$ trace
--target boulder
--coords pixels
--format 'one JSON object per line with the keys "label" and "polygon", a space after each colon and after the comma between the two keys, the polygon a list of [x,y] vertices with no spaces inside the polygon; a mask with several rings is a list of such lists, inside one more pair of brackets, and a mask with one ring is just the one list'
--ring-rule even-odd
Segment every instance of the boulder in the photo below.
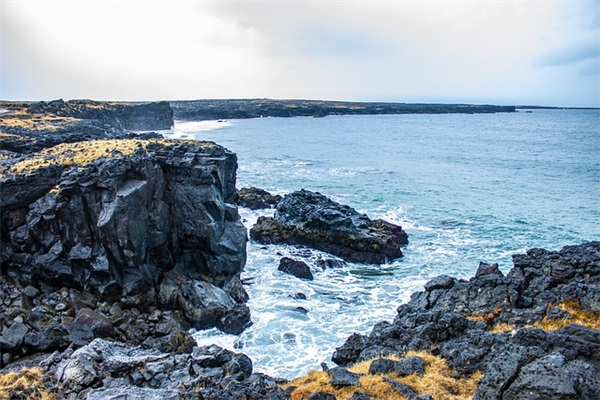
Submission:
{"label": "boulder", "polygon": [[260,374],[252,374],[252,362],[247,356],[229,351],[216,346],[197,347],[189,354],[163,353],[159,351],[116,342],[110,342],[103,339],[96,339],[89,344],[75,351],[54,354],[41,363],[41,367],[46,377],[51,377],[62,398],[131,398],[135,399],[172,398],[203,398],[207,399],[242,398],[264,398],[283,399],[288,398],[275,380]]}
{"label": "boulder", "polygon": [[287,257],[283,257],[280,261],[278,268],[278,270],[304,280],[313,280],[314,278],[309,266],[302,261],[294,260]]}
{"label": "boulder", "polygon": [[263,244],[282,244],[303,245],[324,251],[351,262],[382,264],[402,256],[401,247],[408,244],[408,237],[401,227],[382,220],[372,220],[348,206],[339,204],[319,193],[301,190],[287,195],[279,202],[274,217],[260,217],[250,232],[251,238]]}
{"label": "boulder", "polygon": [[237,203],[239,206],[248,208],[253,210],[275,208],[281,199],[281,195],[273,195],[265,190],[254,187],[247,188],[242,188],[237,191]]}
{"label": "boulder", "polygon": [[345,368],[341,367],[335,367],[328,370],[328,374],[329,374],[331,378],[330,382],[332,386],[337,387],[354,386],[358,384],[359,382],[360,375],[349,371]]}

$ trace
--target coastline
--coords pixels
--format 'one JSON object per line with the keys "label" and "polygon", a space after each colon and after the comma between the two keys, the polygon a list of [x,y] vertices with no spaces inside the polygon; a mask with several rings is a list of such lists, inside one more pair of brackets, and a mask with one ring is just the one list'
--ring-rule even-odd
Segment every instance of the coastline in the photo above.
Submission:
{"label": "coastline", "polygon": [[[442,335],[435,341],[442,347],[435,351],[442,355],[446,354],[445,358],[451,362],[454,369],[458,368],[460,374],[472,374],[474,367],[478,365],[471,360],[453,359],[452,356],[456,351],[454,347],[443,348],[444,341],[458,340],[451,345],[473,347],[473,340],[484,344],[492,342],[500,345],[513,346],[517,345],[522,346],[526,344],[519,342],[515,342],[509,338],[511,334],[500,333],[495,337],[496,333],[486,334],[488,328],[495,326],[497,322],[507,323],[514,322],[516,326],[509,332],[520,332],[521,337],[526,337],[528,341],[536,343],[546,343],[540,347],[546,346],[549,353],[535,353],[535,357],[523,357],[516,361],[518,371],[527,371],[526,367],[530,364],[543,363],[540,359],[553,354],[557,352],[562,357],[562,361],[565,366],[571,365],[567,370],[574,376],[579,376],[583,377],[588,381],[589,385],[584,388],[574,386],[572,389],[574,395],[592,395],[597,388],[597,382],[587,376],[582,363],[592,364],[592,368],[599,368],[589,358],[598,352],[598,340],[597,335],[593,329],[585,328],[586,329],[564,327],[565,331],[554,334],[542,335],[536,332],[532,333],[530,331],[535,331],[535,328],[527,328],[526,325],[538,321],[540,321],[549,316],[547,310],[551,303],[556,305],[561,304],[567,300],[579,301],[582,311],[596,313],[600,311],[596,303],[589,301],[595,299],[598,294],[598,273],[597,269],[598,265],[598,261],[597,257],[599,252],[597,243],[593,243],[587,245],[575,246],[560,252],[547,252],[535,250],[528,252],[529,259],[525,262],[523,256],[515,258],[520,261],[521,271],[528,271],[533,276],[537,276],[538,270],[543,271],[550,268],[549,276],[555,281],[547,282],[536,282],[533,285],[530,280],[519,278],[517,272],[511,273],[506,277],[494,270],[493,266],[482,267],[482,273],[478,273],[476,277],[468,283],[447,277],[434,280],[425,285],[425,291],[415,295],[409,304],[402,306],[398,317],[392,324],[388,323],[382,323],[377,325],[369,337],[355,337],[354,335],[350,338],[348,343],[340,348],[337,355],[333,357],[340,365],[347,366],[361,358],[361,362],[369,360],[371,356],[384,353],[400,355],[406,351],[410,346],[412,350],[423,350],[431,347],[426,340],[432,340],[429,336],[426,337],[418,336],[427,332],[426,335]],[[106,345],[101,342],[92,340],[102,339],[102,336],[108,334],[106,332],[111,330],[110,325],[113,329],[121,327],[123,320],[122,318],[127,317],[127,313],[120,313],[113,306],[120,303],[119,308],[127,308],[120,300],[115,302],[116,298],[105,298],[101,299],[108,304],[102,305],[93,310],[97,314],[90,314],[90,311],[83,311],[87,314],[86,318],[79,316],[79,325],[85,326],[89,324],[89,328],[79,328],[77,339],[78,337],[79,341],[75,342],[73,340],[74,335],[72,330],[66,335],[71,338],[71,342],[62,342],[55,348],[63,354],[55,354],[52,359],[41,364],[46,372],[46,378],[50,379],[53,385],[63,385],[63,390],[82,393],[86,390],[93,391],[99,388],[92,388],[91,383],[98,385],[100,381],[99,377],[108,375],[114,378],[124,378],[121,380],[116,380],[112,382],[116,385],[126,385],[119,390],[131,393],[138,388],[145,388],[149,390],[142,391],[146,396],[152,393],[150,389],[162,390],[162,395],[169,396],[179,396],[180,391],[172,392],[176,389],[170,386],[177,378],[171,378],[170,371],[166,377],[161,375],[161,379],[157,378],[159,372],[145,376],[133,378],[131,377],[136,367],[134,364],[123,368],[129,372],[128,378],[124,376],[119,376],[123,371],[117,373],[112,367],[98,367],[105,369],[96,370],[95,375],[98,379],[96,379],[92,382],[88,382],[85,380],[74,382],[70,380],[73,375],[66,374],[68,365],[73,368],[68,371],[72,374],[78,371],[77,363],[86,363],[86,357],[90,355],[92,350],[97,353],[100,352],[108,352],[113,350],[98,350],[104,349]],[[246,359],[240,355],[234,355],[214,348],[210,349],[195,350],[194,354],[193,345],[186,341],[185,336],[180,338],[172,337],[167,341],[176,345],[173,354],[192,354],[191,358],[187,358],[185,362],[189,362],[189,369],[195,371],[194,377],[182,378],[189,386],[185,395],[192,395],[194,391],[189,392],[189,387],[193,386],[192,382],[197,384],[197,377],[201,376],[205,377],[205,384],[209,386],[201,391],[203,398],[221,398],[218,396],[224,396],[226,392],[231,385],[236,386],[238,391],[250,391],[257,390],[260,396],[260,390],[266,390],[262,395],[269,393],[270,398],[286,398],[290,396],[294,396],[294,390],[283,391],[279,386],[282,382],[272,378],[256,376],[253,377],[251,365],[248,368],[248,363]],[[35,281],[28,282],[26,277],[21,277],[23,280],[20,287],[15,285],[6,291],[11,295],[4,301],[8,301],[10,308],[18,308],[24,310],[23,315],[16,314],[16,318],[21,318],[15,322],[20,325],[11,324],[12,313],[16,311],[6,311],[3,324],[4,326],[2,338],[3,361],[9,361],[4,359],[4,354],[11,354],[11,358],[16,352],[17,360],[26,337],[30,330],[34,332],[42,331],[44,329],[36,329],[31,319],[31,310],[27,309],[27,301],[32,301],[36,299],[43,302],[47,301],[44,296],[49,296],[50,300],[56,302],[54,306],[55,310],[59,312],[58,316],[67,322],[72,311],[75,315],[80,313],[80,311],[90,307],[83,307],[79,306],[80,309],[71,311],[71,305],[66,303],[66,309],[58,305],[63,303],[64,295],[64,290],[57,284],[56,280],[50,280],[40,287],[36,287]],[[20,132],[11,134],[12,140],[16,141],[15,137],[25,137],[26,144],[20,147],[13,144],[13,150],[18,149],[22,151],[13,161],[2,161],[8,166],[17,159],[28,158],[32,156],[28,152],[35,153],[39,151],[38,146],[49,149],[54,148],[56,141],[63,141],[63,137],[59,136],[54,138],[54,140],[47,143],[40,143],[39,139],[45,137],[51,137],[52,129],[35,130],[31,132],[29,137],[23,136],[27,131],[20,127]],[[178,146],[191,146],[181,142],[175,142],[174,148],[170,145],[163,147],[152,145],[149,148],[158,153],[158,164],[162,168],[166,165],[174,165],[182,159],[193,157],[201,159],[203,150],[200,149],[192,151],[193,154],[189,153],[189,147],[182,149],[183,153],[179,154]],[[19,234],[10,232],[16,232],[22,226],[24,217],[21,214],[25,208],[20,205],[11,209],[3,208],[3,249],[9,241],[16,244],[15,238]],[[139,175],[134,179],[138,182],[129,182],[136,185],[128,185],[121,187],[114,192],[120,191],[124,195],[134,194],[136,196],[130,196],[129,199],[134,202],[129,205],[133,207],[142,205],[142,209],[149,207],[138,201],[140,200],[135,193],[140,189],[139,182],[147,178],[140,179]],[[124,348],[124,352],[134,351],[137,357],[142,357],[137,360],[143,364],[158,362],[161,359],[169,360],[171,356],[162,356],[169,353],[144,353],[143,349],[131,350],[127,350],[130,348]],[[144,155],[127,154],[127,152],[121,152],[125,154],[117,156],[122,158],[125,168],[131,168],[137,161],[145,165],[156,157],[152,154]],[[119,128],[117,124],[113,124],[113,130],[100,132],[94,131],[95,133],[85,137],[84,140],[96,140],[100,138],[105,138],[110,135],[122,135],[117,140],[122,140],[129,135],[127,129]],[[157,314],[156,309],[151,311],[146,315],[138,315],[133,317],[140,319],[148,325],[164,323],[163,319],[168,317],[167,310],[161,310]],[[212,277],[216,286],[225,290],[233,297],[240,300],[244,298],[242,285],[239,285],[225,289],[227,282],[217,282],[221,279],[219,274]],[[581,343],[585,342],[586,347],[582,347],[581,344],[573,344],[572,347],[567,347],[564,353],[560,347],[556,347],[553,343],[563,341],[566,334],[583,338]],[[471,297],[467,296],[465,300],[461,300],[464,304],[463,309],[457,309],[457,304],[462,304],[456,299],[461,299],[462,293],[480,292],[479,288],[491,289],[491,293],[492,297],[486,298],[480,298],[476,296]],[[216,203],[218,208],[228,215],[229,222],[236,223],[239,218],[232,208],[235,206],[233,201],[229,201],[224,204]],[[412,338],[416,335],[423,341],[416,343],[410,344],[414,342],[403,343],[402,340],[409,340],[403,337],[402,330],[408,330],[411,325],[414,330],[422,329],[406,335]],[[178,328],[172,321],[165,326],[169,334],[176,334],[181,332],[185,332],[185,325],[181,324]],[[196,164],[184,166],[179,169],[182,175],[178,175],[178,180],[188,175],[190,167],[207,167],[204,160],[200,164]],[[54,187],[57,182],[53,181],[45,186],[43,192],[48,192],[47,199],[45,207],[49,207],[52,212],[51,200],[54,195],[50,196],[50,192]],[[92,175],[86,175],[82,179],[78,178],[82,188],[90,188],[90,183],[99,178]],[[87,249],[80,248],[76,251],[70,251],[67,253],[78,256],[70,259],[81,260],[85,260],[87,256]],[[223,194],[226,198],[232,198],[231,186],[235,187],[235,182],[232,183],[229,177],[219,185],[221,188],[228,187],[229,192]],[[510,318],[511,312],[515,315],[518,313],[509,310],[524,309],[529,314],[521,320],[514,320]],[[229,159],[225,168],[221,173],[228,174],[235,173],[235,168],[233,160]],[[543,299],[539,299],[526,293],[527,288],[538,287]],[[422,315],[425,311],[432,313],[431,318],[421,322],[416,322],[412,320],[417,315]],[[485,389],[490,393],[494,390],[493,382],[489,383],[492,378],[485,374],[483,379],[487,379]],[[61,331],[62,328],[54,331],[47,330],[48,334],[53,334],[60,338],[65,336],[65,331]],[[506,292],[510,294],[512,290],[520,295],[507,298],[503,297],[493,297]],[[337,369],[336,372],[326,372],[325,379],[327,381],[332,378],[339,372],[344,373],[344,371]],[[556,257],[566,257],[567,261],[561,264],[561,268],[556,269]],[[77,136],[77,140],[73,141],[74,144],[73,151],[77,152],[82,138]],[[562,314],[560,311],[552,311],[563,320],[568,317],[564,314],[569,312],[562,310]],[[240,314],[232,313],[230,319],[236,320],[243,319],[244,313]],[[196,277],[200,276],[204,279],[211,275],[210,271],[203,270]],[[217,146],[216,153],[210,153],[209,158],[220,157],[224,157],[223,154],[217,154],[219,150]],[[511,376],[511,384],[520,381],[513,376],[515,371],[506,373]],[[448,329],[448,326],[452,327],[450,334],[451,337],[445,339],[442,337]],[[12,269],[11,279],[18,278],[18,270]],[[26,200],[32,204],[40,196],[37,193],[33,198]],[[70,127],[66,127],[64,133],[66,136],[70,131],[75,130],[72,125]],[[453,315],[451,319],[447,320],[441,318],[449,313]],[[28,346],[34,343],[31,335],[27,339]],[[501,383],[502,390],[507,391],[507,382]],[[564,292],[559,289],[558,294],[555,289],[560,286],[567,288]],[[211,240],[209,242],[212,247],[215,240],[214,236],[209,235]],[[88,350],[83,350],[76,353],[72,351],[76,347]],[[224,255],[232,249],[220,248]],[[499,311],[496,311],[496,302],[500,302],[501,307]],[[109,121],[114,117],[109,115],[108,117],[104,118],[104,122]],[[36,174],[25,172],[22,176],[31,176]],[[84,296],[82,293],[75,293],[75,298]],[[154,118],[142,117],[143,120],[152,121]],[[527,287],[519,289],[519,285],[527,283]],[[5,274],[4,264],[8,261],[3,259],[3,268],[2,273]],[[576,355],[568,352],[574,349],[578,351]],[[138,299],[134,301],[147,303],[147,300]],[[70,296],[74,292],[67,290],[66,296]],[[102,313],[109,317],[108,322],[103,318]],[[76,299],[84,305],[87,300]],[[102,163],[94,164],[94,168],[99,168]],[[131,256],[124,252],[124,260]],[[352,385],[340,384],[334,385],[347,387]],[[128,250],[137,253],[136,247]],[[469,319],[469,317],[476,317],[484,320]],[[44,120],[46,124],[55,117]],[[69,345],[75,345],[71,350],[64,350],[69,348]],[[394,384],[388,382],[388,386],[395,388]],[[541,300],[549,300],[544,304],[539,303]],[[130,170],[139,174],[139,170],[134,169]],[[66,190],[63,199],[68,199]],[[215,289],[211,289],[215,293],[222,293]],[[482,369],[489,368],[483,365],[479,365]],[[135,297],[135,290],[129,293]],[[70,205],[68,205],[65,211],[69,212]],[[151,364],[159,368],[160,363],[156,364]],[[40,252],[40,255],[45,255],[49,253]],[[464,315],[465,310],[469,311],[468,315]],[[48,257],[44,258],[44,262],[48,262]],[[144,345],[144,340],[140,340],[140,344]],[[42,323],[38,328],[45,328]],[[548,380],[557,378],[553,375]],[[104,183],[100,182],[102,187],[107,185]],[[32,230],[34,226],[29,226],[28,229]],[[3,251],[4,258],[8,253]],[[63,118],[69,118],[69,116],[59,116]],[[118,242],[118,240],[108,239],[111,241]],[[4,136],[2,144],[6,143]],[[32,305],[37,306],[42,305],[33,303]],[[169,161],[174,155],[173,162]],[[180,359],[188,356],[181,355]],[[60,123],[66,122],[62,118]],[[83,126],[78,122],[76,126]],[[9,232],[5,232],[7,225]],[[554,277],[553,273],[560,273]],[[40,289],[47,292],[40,293]],[[479,335],[476,339],[472,335]],[[53,349],[50,345],[47,350]],[[212,377],[206,374],[213,373]],[[98,162],[94,159],[92,164]],[[68,196],[73,195],[69,191]],[[47,209],[45,215],[49,215]],[[32,220],[29,217],[24,220]],[[433,311],[439,311],[437,315]],[[89,345],[86,342],[95,343]],[[556,375],[561,379],[562,375]],[[200,177],[198,182],[203,181]],[[137,160],[132,164],[133,159]],[[73,186],[67,189],[72,190]],[[18,191],[24,188],[17,188]],[[85,200],[91,203],[94,201]],[[1,183],[5,185],[5,180]],[[61,257],[56,257],[53,261]],[[569,298],[564,296],[569,294]],[[19,300],[17,304],[15,298]],[[58,306],[61,310],[56,310]],[[213,359],[217,361],[207,361]],[[210,368],[212,372],[206,370]],[[564,382],[559,379],[557,380],[563,383]],[[426,393],[421,393],[418,395],[423,395]],[[21,174],[17,171],[16,175]],[[58,249],[53,250],[57,253]],[[107,394],[105,391],[100,393]],[[10,221],[10,224],[4,222]],[[514,266],[517,267],[517,261]],[[435,298],[435,304],[432,303]],[[175,321],[181,321],[176,318]],[[499,354],[503,357],[501,351]],[[542,389],[546,391],[547,387]],[[489,314],[493,315],[488,318]],[[108,337],[113,334],[109,333]],[[10,362],[9,366],[14,363]],[[132,388],[131,382],[134,383]],[[158,125],[162,126],[162,122]],[[44,128],[48,128],[47,124]],[[56,173],[52,176],[56,177]],[[212,209],[211,213],[215,213]],[[343,354],[351,354],[349,356]],[[109,389],[105,387],[103,390]],[[12,262],[17,259],[12,259]],[[165,351],[164,348],[160,351]],[[491,351],[487,350],[488,354]],[[363,351],[366,354],[362,355]],[[232,156],[228,155],[226,158]],[[61,189],[59,187],[59,194]],[[526,349],[525,352],[530,351]],[[572,394],[566,393],[570,396]],[[61,272],[62,270],[56,269]],[[135,342],[130,344],[136,344]],[[558,355],[552,357],[558,357]],[[18,366],[19,364],[13,365]],[[214,390],[214,392],[209,391]]]}

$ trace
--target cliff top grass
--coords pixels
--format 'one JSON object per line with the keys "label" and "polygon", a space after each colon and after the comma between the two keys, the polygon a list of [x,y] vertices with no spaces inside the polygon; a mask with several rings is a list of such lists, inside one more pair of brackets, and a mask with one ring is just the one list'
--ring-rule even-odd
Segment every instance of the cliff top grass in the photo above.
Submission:
{"label": "cliff top grass", "polygon": [[83,166],[95,162],[101,158],[128,157],[133,155],[138,148],[146,149],[149,144],[153,143],[168,146],[179,144],[185,144],[207,148],[215,146],[213,142],[202,142],[191,140],[181,140],[175,141],[164,139],[151,139],[147,140],[129,139],[105,139],[98,140],[59,144],[60,145],[45,149],[13,164],[0,171],[0,178],[12,174],[30,173],[36,170],[53,166],[71,167],[72,166]]}
{"label": "cliff top grass", "polygon": [[30,114],[23,110],[17,110],[16,112],[8,114],[0,115],[0,128],[11,129],[19,128],[31,131],[48,131],[52,132],[57,130],[65,124],[75,122],[80,120],[76,118],[58,116],[50,114]]}
{"label": "cliff top grass", "polygon": [[[406,353],[405,357],[419,356],[425,361],[425,372],[422,377],[415,374],[403,377],[395,373],[371,375],[369,371],[370,365],[375,359],[358,363],[347,370],[362,375],[357,386],[338,388],[331,386],[329,373],[322,371],[310,371],[306,376],[297,378],[284,385],[283,388],[296,387],[291,394],[291,400],[305,400],[313,393],[320,391],[331,393],[338,399],[342,400],[349,399],[355,391],[359,391],[369,394],[372,398],[382,400],[394,400],[403,399],[383,377],[388,377],[411,387],[420,394],[428,394],[437,400],[464,400],[472,398],[477,388],[477,384],[483,376],[482,372],[477,372],[470,376],[462,378],[456,378],[454,373],[443,358],[432,355],[425,351],[411,351]],[[398,361],[401,357],[388,357],[388,359]]]}
{"label": "cliff top grass", "polygon": [[43,400],[53,400],[57,397],[43,385],[43,372],[38,368],[25,368],[18,372],[10,372],[0,375],[0,400],[20,399]]}

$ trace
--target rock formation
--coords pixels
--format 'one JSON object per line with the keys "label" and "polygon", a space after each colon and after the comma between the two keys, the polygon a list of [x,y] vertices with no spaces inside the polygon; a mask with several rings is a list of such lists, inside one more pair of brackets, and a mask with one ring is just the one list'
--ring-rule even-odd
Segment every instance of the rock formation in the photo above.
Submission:
{"label": "rock formation", "polygon": [[289,398],[274,379],[261,374],[253,374],[252,362],[247,356],[229,351],[216,346],[196,347],[189,353],[167,353],[145,349],[135,346],[95,339],[90,344],[76,350],[71,349],[61,354],[57,352],[42,362],[41,366],[50,381],[59,388],[57,392],[60,398],[81,399],[91,400],[132,398],[137,399],[284,399]]}
{"label": "rock formation", "polygon": [[252,239],[265,244],[275,244],[280,243],[312,247],[338,256],[347,261],[380,264],[402,256],[401,247],[408,243],[408,237],[401,227],[382,220],[372,220],[348,206],[341,205],[318,193],[301,190],[287,195],[279,202],[274,217],[260,217],[250,233]]}
{"label": "rock formation", "polygon": [[[410,350],[427,350],[444,358],[457,373],[467,375],[481,370],[484,375],[477,387],[475,399],[537,399],[541,398],[592,399],[600,397],[600,301],[600,242],[591,242],[583,245],[566,247],[557,252],[535,249],[529,250],[526,254],[513,256],[514,267],[506,277],[499,272],[478,275],[468,281],[442,276],[434,279],[425,285],[425,291],[413,294],[411,301],[399,307],[395,321],[378,323],[368,336],[354,334],[334,353],[332,360],[342,366],[384,355],[403,354]],[[579,325],[583,317],[590,320],[591,327]]]}
{"label": "rock formation", "polygon": [[386,114],[435,114],[458,113],[467,114],[486,113],[515,112],[516,108],[512,106],[479,105],[467,104],[424,104],[369,102],[351,102],[308,100],[241,99],[225,99],[218,100],[171,101],[170,105],[174,111],[175,118],[182,120],[208,120],[254,118],[265,117],[296,117],[300,116],[323,117],[330,115],[363,115]]}
{"label": "rock formation", "polygon": [[74,100],[64,101],[60,99],[48,102],[43,101],[31,104],[26,111],[30,114],[45,115],[49,114],[62,117],[68,117],[85,120],[98,120],[113,126],[119,127],[125,130],[157,130],[168,129],[173,126],[173,111],[167,101],[146,103],[103,102],[88,100]]}
{"label": "rock formation", "polygon": [[[0,202],[2,229],[1,272],[20,289],[28,286],[48,293],[63,288],[90,294],[100,302],[127,310],[133,308],[143,313],[151,313],[155,310],[178,311],[181,321],[199,329],[215,326],[229,333],[239,333],[250,323],[247,296],[238,279],[246,258],[246,230],[239,219],[235,202],[236,155],[213,143],[154,140],[100,140],[57,146],[29,156],[5,168],[0,177],[2,196]],[[100,321],[104,318],[91,308],[87,316],[79,316],[80,307],[68,307],[75,319]],[[25,307],[22,295],[19,302],[11,301],[17,313],[23,310],[26,325],[31,316],[31,307]],[[28,348],[18,346],[10,351],[17,356]],[[109,321],[104,325],[122,325],[122,321]],[[25,329],[18,325],[9,328],[20,332]],[[91,338],[112,336],[95,333]],[[66,347],[68,342],[56,347]]]}
{"label": "rock formation", "polygon": [[237,204],[240,206],[255,210],[258,209],[264,209],[275,208],[281,199],[281,195],[273,195],[266,190],[254,187],[245,188],[239,189],[238,193]]}

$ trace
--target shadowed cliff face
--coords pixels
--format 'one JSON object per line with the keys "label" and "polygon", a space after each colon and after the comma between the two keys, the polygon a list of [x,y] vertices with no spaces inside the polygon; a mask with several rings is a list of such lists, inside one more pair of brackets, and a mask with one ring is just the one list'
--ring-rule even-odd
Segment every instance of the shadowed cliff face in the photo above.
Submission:
{"label": "shadowed cliff face", "polygon": [[168,309],[183,309],[187,319],[195,327],[219,326],[219,319],[246,300],[239,278],[246,256],[246,230],[240,221],[235,203],[236,155],[214,143],[130,140],[82,142],[72,145],[60,145],[14,164],[0,178],[1,192],[2,272],[21,285],[69,287],[90,291],[105,300],[146,309],[156,306]]}

